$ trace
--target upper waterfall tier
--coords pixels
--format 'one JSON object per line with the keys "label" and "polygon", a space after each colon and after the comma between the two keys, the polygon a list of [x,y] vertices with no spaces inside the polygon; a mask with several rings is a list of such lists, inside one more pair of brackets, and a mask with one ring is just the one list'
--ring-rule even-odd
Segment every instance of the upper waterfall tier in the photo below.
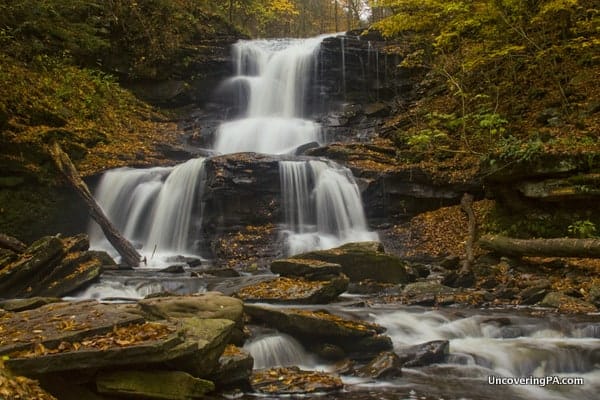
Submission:
{"label": "upper waterfall tier", "polygon": [[233,56],[237,75],[229,80],[228,84],[235,87],[247,101],[243,118],[222,124],[217,131],[214,146],[215,150],[223,154],[244,151],[252,151],[273,154],[287,153],[305,143],[322,141],[320,126],[312,121],[304,119],[307,94],[316,64],[319,46],[323,37],[308,39],[301,39],[241,41],[234,45]]}

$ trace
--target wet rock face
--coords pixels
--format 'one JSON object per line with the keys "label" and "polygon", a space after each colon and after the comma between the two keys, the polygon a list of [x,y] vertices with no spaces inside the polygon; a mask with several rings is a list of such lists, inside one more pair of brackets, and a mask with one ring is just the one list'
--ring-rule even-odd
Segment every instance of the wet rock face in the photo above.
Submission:
{"label": "wet rock face", "polygon": [[429,365],[431,364],[444,362],[449,352],[449,341],[445,340],[438,340],[424,343],[402,349],[399,353],[400,353],[399,359],[402,365],[406,367],[419,367]]}
{"label": "wet rock face", "polygon": [[329,98],[345,100],[356,100],[363,101],[367,99],[389,99],[400,91],[405,86],[411,87],[410,76],[400,73],[396,67],[401,61],[400,55],[383,53],[381,50],[385,43],[377,38],[364,38],[357,33],[343,35],[327,38],[322,42],[320,53],[321,71],[319,85]]}
{"label": "wet rock face", "polygon": [[171,65],[164,65],[160,68],[152,71],[148,71],[145,76],[125,82],[126,86],[130,87],[138,96],[155,105],[170,107],[204,103],[210,99],[218,84],[233,73],[231,59],[231,45],[240,39],[240,34],[232,32],[231,34],[197,41],[194,46],[184,49]]}
{"label": "wet rock face", "polygon": [[213,233],[230,227],[250,225],[259,225],[278,221],[280,213],[280,197],[279,158],[253,153],[239,153],[211,158],[206,161],[205,169],[207,179],[202,194],[202,202],[204,206],[204,224],[206,231]]}

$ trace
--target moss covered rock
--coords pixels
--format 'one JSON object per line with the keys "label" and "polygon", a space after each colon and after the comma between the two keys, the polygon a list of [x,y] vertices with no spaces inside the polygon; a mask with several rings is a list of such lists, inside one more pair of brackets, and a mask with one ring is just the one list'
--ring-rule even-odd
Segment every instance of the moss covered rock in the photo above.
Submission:
{"label": "moss covered rock", "polygon": [[406,283],[410,281],[410,277],[407,270],[407,263],[395,256],[384,253],[382,245],[377,242],[360,242],[356,243],[349,243],[337,248],[326,250],[320,250],[296,255],[291,259],[301,259],[318,260],[341,265],[343,273],[348,276],[351,282],[353,282],[369,279],[380,282],[391,283]]}

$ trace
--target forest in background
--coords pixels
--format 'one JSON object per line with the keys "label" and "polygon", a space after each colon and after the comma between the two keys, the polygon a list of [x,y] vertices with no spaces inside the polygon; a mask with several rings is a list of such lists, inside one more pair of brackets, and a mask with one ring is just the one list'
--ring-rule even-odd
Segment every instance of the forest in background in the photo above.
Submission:
{"label": "forest in background", "polygon": [[421,75],[418,101],[396,105],[379,134],[395,146],[398,164],[418,163],[432,170],[469,178],[478,171],[482,163],[504,165],[549,155],[568,156],[586,160],[591,167],[599,163],[600,89],[600,11],[595,0],[474,0],[470,1],[406,0],[337,1],[323,0],[236,0],[220,2],[197,0],[84,1],[80,0],[24,0],[0,3],[0,165],[4,173],[0,180],[3,209],[1,230],[12,231],[22,220],[19,209],[35,210],[32,221],[44,221],[43,203],[55,207],[47,190],[56,180],[45,146],[58,139],[85,176],[131,163],[152,165],[159,156],[151,144],[177,140],[168,112],[142,101],[127,88],[128,81],[166,79],[203,62],[199,55],[222,37],[305,36],[369,25],[362,33],[386,38],[385,52],[405,55],[397,71]]}

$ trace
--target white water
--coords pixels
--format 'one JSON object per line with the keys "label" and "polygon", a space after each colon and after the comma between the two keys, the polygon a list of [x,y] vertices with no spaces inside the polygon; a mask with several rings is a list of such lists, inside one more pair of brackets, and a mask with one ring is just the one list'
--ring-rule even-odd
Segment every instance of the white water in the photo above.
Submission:
{"label": "white water", "polygon": [[489,376],[516,377],[541,377],[550,376],[573,377],[583,377],[586,385],[565,387],[549,386],[544,388],[537,385],[508,387],[517,394],[526,398],[537,399],[593,399],[600,388],[600,368],[598,364],[600,349],[600,339],[587,336],[581,329],[569,327],[565,322],[551,324],[541,319],[501,316],[505,320],[511,320],[505,327],[489,315],[479,315],[454,319],[434,311],[418,313],[406,311],[376,313],[374,320],[387,328],[387,334],[392,338],[395,350],[401,353],[404,347],[434,340],[450,340],[450,355],[446,363],[437,369],[438,373],[444,369],[449,375],[458,371],[461,376],[485,379]]}
{"label": "white water", "polygon": [[[292,153],[298,146],[312,142],[322,142],[321,127],[315,122],[305,118],[306,95],[316,70],[318,49],[323,37],[309,39],[240,41],[234,47],[235,75],[229,83],[245,84],[248,90],[246,110],[243,118],[222,123],[216,133],[214,149],[220,153],[257,152],[272,154]],[[203,185],[204,159],[198,158],[171,168],[155,168],[139,170],[126,168],[118,169],[105,173],[95,195],[109,218],[126,237],[142,245],[142,253],[152,266],[166,266],[161,260],[175,254],[193,254],[195,250],[191,232],[201,226],[202,211],[198,201]],[[287,252],[292,254],[315,249],[331,248],[350,241],[377,240],[377,234],[368,231],[358,188],[350,171],[333,162],[315,161],[285,162],[280,163],[282,195],[285,205],[285,232]],[[91,245],[114,252],[95,225],[91,230]]]}
{"label": "white water", "polygon": [[222,124],[216,134],[214,149],[221,153],[229,153],[249,151],[271,154],[282,154],[290,152],[301,145],[310,142],[322,142],[320,126],[312,121],[305,119],[305,101],[316,60],[316,56],[322,37],[309,39],[295,39],[240,41],[234,45],[234,57],[236,76],[230,80],[235,83],[246,82],[246,89],[249,93],[246,110],[243,118]]}
{"label": "white water", "polygon": [[252,356],[254,360],[253,369],[259,369],[275,367],[298,366],[306,368],[311,368],[315,366],[313,357],[306,352],[301,344],[295,339],[289,335],[282,333],[270,333],[261,335],[253,339],[247,341],[244,345],[244,349],[248,351]]}
{"label": "white water", "polygon": [[315,249],[332,248],[351,241],[370,241],[378,239],[377,234],[369,231],[363,209],[359,189],[350,171],[336,163],[317,160],[308,161],[284,161],[279,163],[286,229],[287,253],[291,255]]}
{"label": "white water", "polygon": [[[202,187],[204,159],[200,158],[190,160],[173,168],[132,169],[128,168],[115,169],[104,174],[95,193],[95,197],[110,220],[131,241],[142,244],[141,252],[152,265],[164,266],[160,259],[153,256],[158,250],[163,258],[173,254],[193,254],[192,242],[190,243],[189,232],[192,226],[191,219],[199,192]],[[105,240],[102,233],[95,223],[90,224],[90,239],[93,246],[113,250]]]}

